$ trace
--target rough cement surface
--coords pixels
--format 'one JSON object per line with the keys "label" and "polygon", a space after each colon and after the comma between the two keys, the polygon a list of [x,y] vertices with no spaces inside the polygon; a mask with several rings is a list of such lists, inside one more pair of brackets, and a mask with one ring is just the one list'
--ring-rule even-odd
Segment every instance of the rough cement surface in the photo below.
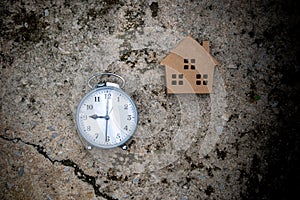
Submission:
{"label": "rough cement surface", "polygon": [[[191,1],[172,0],[162,1],[124,1],[120,0],[92,1],[36,1],[0,1],[1,14],[0,51],[1,72],[0,199],[213,199],[286,199],[296,192],[297,185],[292,182],[299,179],[298,167],[295,163],[299,158],[299,120],[298,116],[299,110],[299,61],[296,56],[299,51],[299,19],[298,4],[291,1]],[[133,97],[139,110],[139,129],[128,143],[128,150],[116,149],[86,151],[77,133],[75,123],[76,106],[89,89],[85,83],[92,74],[105,71],[122,75],[126,81],[125,91]],[[165,70],[158,62],[187,35],[191,35],[198,41],[211,40],[211,53],[221,64],[215,71],[213,95],[165,95]]]}

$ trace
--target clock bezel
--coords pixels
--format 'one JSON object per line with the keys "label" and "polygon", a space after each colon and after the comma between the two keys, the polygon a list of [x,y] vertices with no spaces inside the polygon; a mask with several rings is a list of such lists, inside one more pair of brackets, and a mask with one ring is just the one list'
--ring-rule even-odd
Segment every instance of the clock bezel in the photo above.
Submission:
{"label": "clock bezel", "polygon": [[[131,97],[125,92],[121,89],[113,86],[102,86],[94,89],[86,94],[81,100],[77,107],[76,116],[76,124],[77,130],[80,136],[84,141],[88,143],[87,148],[89,149],[93,147],[96,147],[102,149],[109,149],[123,146],[127,141],[131,139],[135,132],[136,132],[138,124],[138,111],[135,103]],[[90,140],[82,129],[82,128],[79,121],[80,117],[79,118],[80,113],[80,109],[86,100],[86,99],[92,95],[96,92],[100,91],[103,90],[113,90],[121,93],[129,100],[133,107],[133,111],[135,116],[134,120],[135,124],[134,128],[127,137],[124,138],[121,142],[111,145],[103,144],[103,145]]]}

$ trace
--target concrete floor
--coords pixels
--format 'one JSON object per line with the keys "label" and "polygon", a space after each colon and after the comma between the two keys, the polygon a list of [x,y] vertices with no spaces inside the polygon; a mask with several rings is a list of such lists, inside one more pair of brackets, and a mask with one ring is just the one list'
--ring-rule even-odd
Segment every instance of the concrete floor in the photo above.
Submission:
{"label": "concrete floor", "polygon": [[[153,0],[143,1],[108,0],[100,2],[94,1],[5,1],[0,2],[0,45],[1,80],[0,185],[0,199],[181,199],[287,199],[297,192],[299,185],[293,182],[299,180],[299,165],[295,165],[299,158],[299,42],[299,4],[291,0],[285,1],[234,1],[230,0],[218,1],[189,1],[175,0],[157,1]],[[139,126],[126,151],[119,148],[108,150],[86,150],[77,133],[75,122],[76,108],[81,98],[90,90],[85,83],[91,75],[105,71],[122,75],[126,81],[125,91],[136,101],[139,112]],[[198,41],[207,40],[211,41],[211,54],[222,64],[215,69],[213,93],[209,95],[166,95],[165,90],[165,70],[159,63],[179,42],[189,34]]]}

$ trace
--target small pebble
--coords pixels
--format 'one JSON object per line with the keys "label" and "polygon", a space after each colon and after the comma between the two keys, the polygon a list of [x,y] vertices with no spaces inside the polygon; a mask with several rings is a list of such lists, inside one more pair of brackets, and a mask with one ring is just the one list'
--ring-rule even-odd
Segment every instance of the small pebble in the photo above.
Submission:
{"label": "small pebble", "polygon": [[64,172],[66,172],[70,170],[70,168],[69,167],[65,167],[64,170]]}
{"label": "small pebble", "polygon": [[19,168],[18,176],[21,177],[23,176],[24,172],[24,168],[22,167]]}
{"label": "small pebble", "polygon": [[37,122],[33,121],[31,123],[31,129],[33,129],[37,126]]}
{"label": "small pebble", "polygon": [[134,178],[133,181],[134,184],[138,184],[139,182],[139,178]]}
{"label": "small pebble", "polygon": [[47,129],[51,131],[55,131],[56,129],[52,126],[48,126]]}
{"label": "small pebble", "polygon": [[17,149],[15,152],[15,155],[19,157],[20,156],[22,155],[20,153]]}
{"label": "small pebble", "polygon": [[31,135],[28,131],[26,134],[26,139],[30,139]]}
{"label": "small pebble", "polygon": [[49,16],[49,11],[50,10],[46,9],[44,11],[44,16],[47,16],[45,17]]}

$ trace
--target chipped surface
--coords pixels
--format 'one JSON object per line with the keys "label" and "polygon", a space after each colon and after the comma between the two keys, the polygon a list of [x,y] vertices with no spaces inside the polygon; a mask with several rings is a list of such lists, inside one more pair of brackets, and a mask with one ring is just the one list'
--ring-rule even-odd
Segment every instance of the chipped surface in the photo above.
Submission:
{"label": "chipped surface", "polygon": [[[100,2],[66,1],[45,2],[25,1],[1,1],[0,38],[1,87],[0,178],[0,199],[207,199],[262,199],[287,198],[297,191],[292,183],[297,166],[293,163],[299,159],[297,119],[299,96],[299,62],[296,58],[300,41],[295,38],[299,35],[299,18],[296,10],[297,4],[290,1],[284,4],[279,1],[233,1],[227,0],[222,3],[215,1],[136,1],[108,0]],[[114,72],[123,76],[126,81],[125,91],[134,99],[139,111],[139,128],[128,144],[128,149],[96,150],[86,151],[76,131],[75,118],[76,105],[89,89],[85,83],[91,75],[103,71]],[[165,95],[165,69],[158,63],[188,34],[198,41],[211,40],[211,53],[221,64],[214,72],[213,94],[207,95]]]}

